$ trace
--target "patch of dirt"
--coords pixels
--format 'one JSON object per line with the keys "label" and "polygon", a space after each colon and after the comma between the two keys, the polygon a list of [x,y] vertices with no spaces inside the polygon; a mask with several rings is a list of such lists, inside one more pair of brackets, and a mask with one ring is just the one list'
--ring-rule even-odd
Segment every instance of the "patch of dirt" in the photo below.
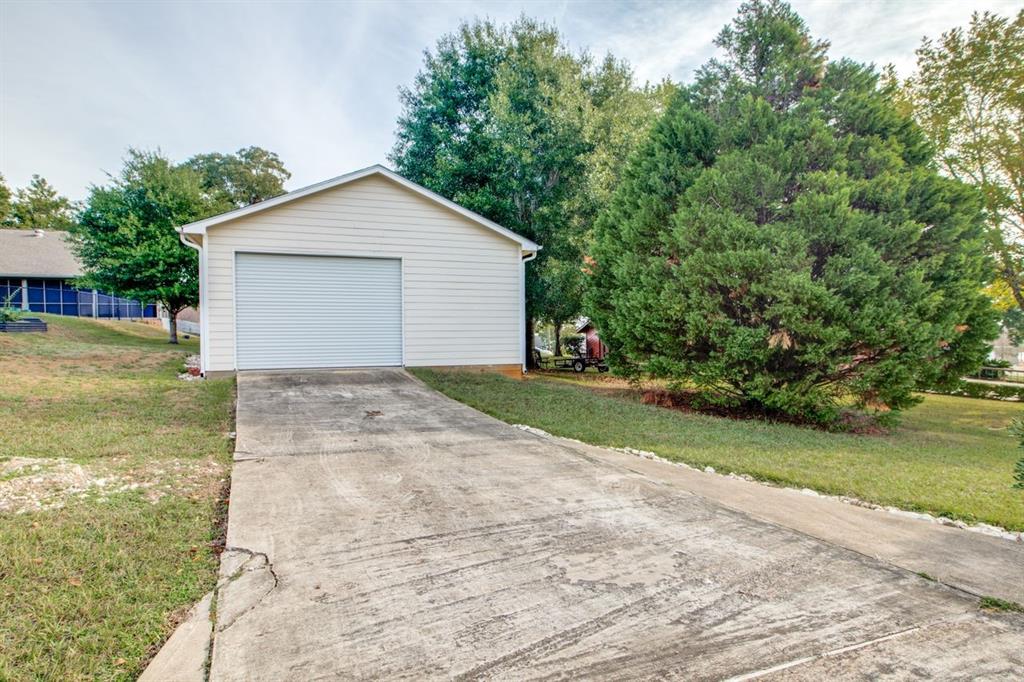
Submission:
{"label": "patch of dirt", "polygon": [[0,512],[22,512],[43,510],[62,505],[68,497],[88,492],[91,488],[104,486],[108,480],[92,477],[82,466],[65,459],[43,459],[19,457],[13,457],[0,463]]}
{"label": "patch of dirt", "polygon": [[0,462],[0,512],[21,513],[58,509],[74,498],[91,497],[103,502],[112,494],[139,490],[148,502],[155,503],[169,494],[197,499],[222,485],[226,467],[213,460],[187,460],[173,459],[156,461],[141,467],[124,468],[123,462],[109,461],[101,465],[82,465],[63,458],[37,458],[13,457]]}

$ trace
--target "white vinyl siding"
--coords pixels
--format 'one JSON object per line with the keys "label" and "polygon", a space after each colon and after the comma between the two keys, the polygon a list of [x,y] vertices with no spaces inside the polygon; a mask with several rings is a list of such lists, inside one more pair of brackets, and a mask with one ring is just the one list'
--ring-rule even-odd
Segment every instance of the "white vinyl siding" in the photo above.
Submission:
{"label": "white vinyl siding", "polygon": [[400,366],[402,362],[402,305],[401,260],[383,259],[236,253],[236,283],[237,369],[267,369]]}
{"label": "white vinyl siding", "polygon": [[266,253],[403,259],[405,366],[496,364],[521,363],[521,291],[520,287],[521,245],[381,176],[371,176],[209,228],[204,244],[207,318],[206,358],[208,371],[237,370],[235,354],[235,253]]}

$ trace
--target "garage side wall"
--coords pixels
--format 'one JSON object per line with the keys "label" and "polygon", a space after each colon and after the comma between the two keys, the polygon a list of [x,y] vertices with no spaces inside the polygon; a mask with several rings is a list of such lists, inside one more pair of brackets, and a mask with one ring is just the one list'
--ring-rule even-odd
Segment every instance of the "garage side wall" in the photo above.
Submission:
{"label": "garage side wall", "polygon": [[404,351],[406,366],[516,365],[520,364],[520,245],[386,179],[375,175],[210,228],[206,239],[208,331],[206,336],[208,372],[235,370],[235,253],[246,252],[402,258]]}

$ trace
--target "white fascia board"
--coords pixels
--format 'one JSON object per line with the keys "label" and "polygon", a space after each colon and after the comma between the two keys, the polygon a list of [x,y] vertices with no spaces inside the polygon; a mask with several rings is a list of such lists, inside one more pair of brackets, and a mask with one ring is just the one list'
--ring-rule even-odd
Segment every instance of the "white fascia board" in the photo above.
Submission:
{"label": "white fascia board", "polygon": [[380,175],[493,231],[519,244],[524,254],[538,252],[542,247],[534,242],[407,179],[380,165],[376,165],[327,180],[251,205],[178,227],[179,231],[185,234],[206,234],[206,230],[215,225],[275,207],[319,192],[337,187],[373,175]]}

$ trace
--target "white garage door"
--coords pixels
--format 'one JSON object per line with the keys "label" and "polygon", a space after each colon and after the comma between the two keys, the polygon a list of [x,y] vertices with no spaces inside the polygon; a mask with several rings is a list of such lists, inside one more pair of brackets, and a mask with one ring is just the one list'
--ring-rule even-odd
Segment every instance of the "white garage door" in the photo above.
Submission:
{"label": "white garage door", "polygon": [[269,369],[393,366],[402,365],[402,284],[400,259],[386,259],[239,253],[236,257],[236,348],[238,369]]}

